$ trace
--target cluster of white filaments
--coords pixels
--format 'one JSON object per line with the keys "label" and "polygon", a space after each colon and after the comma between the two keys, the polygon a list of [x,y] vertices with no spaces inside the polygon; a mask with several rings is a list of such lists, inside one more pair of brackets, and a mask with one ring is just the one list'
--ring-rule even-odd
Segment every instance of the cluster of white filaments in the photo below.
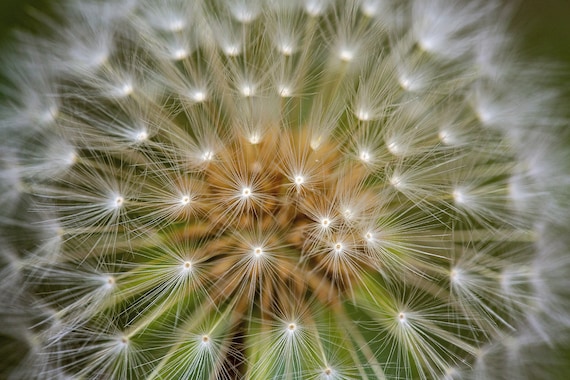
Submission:
{"label": "cluster of white filaments", "polygon": [[69,27],[57,27],[50,39],[30,39],[22,67],[11,73],[43,93],[15,102],[10,108],[23,122],[7,116],[2,124],[17,148],[15,169],[0,167],[9,189],[0,200],[2,207],[19,198],[34,222],[13,225],[31,239],[19,243],[17,273],[22,303],[49,315],[46,319],[20,318],[34,338],[25,363],[13,371],[20,378],[36,378],[39,371],[49,378],[186,379],[329,379],[456,378],[476,367],[490,370],[480,353],[521,329],[521,324],[544,311],[533,299],[534,208],[516,202],[512,183],[529,169],[519,161],[509,114],[492,115],[478,99],[511,85],[491,76],[489,46],[483,43],[495,7],[478,0],[464,9],[422,2],[306,0],[286,1],[238,0],[221,1],[139,0],[66,5]]}

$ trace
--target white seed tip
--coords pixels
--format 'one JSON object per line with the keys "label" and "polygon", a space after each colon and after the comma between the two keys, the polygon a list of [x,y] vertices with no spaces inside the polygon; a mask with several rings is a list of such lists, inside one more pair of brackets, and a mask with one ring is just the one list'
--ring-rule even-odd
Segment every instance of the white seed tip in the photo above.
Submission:
{"label": "white seed tip", "polygon": [[370,153],[366,151],[361,151],[359,157],[361,161],[366,163],[370,162],[371,158]]}
{"label": "white seed tip", "polygon": [[463,191],[459,189],[455,189],[454,191],[453,189],[452,195],[455,202],[455,203],[460,204],[464,204],[466,200],[466,196],[464,192]]}
{"label": "white seed tip", "polygon": [[211,151],[207,151],[203,153],[201,157],[203,161],[211,161],[213,159],[214,155],[215,154]]}
{"label": "white seed tip", "polygon": [[402,75],[403,76],[400,76],[398,81],[399,81],[400,86],[405,90],[410,90],[410,89],[412,85],[412,81],[407,77]]}
{"label": "white seed tip", "polygon": [[369,1],[363,1],[361,4],[361,10],[364,15],[368,17],[372,17],[376,15],[378,11],[379,6],[378,6],[377,2]]}
{"label": "white seed tip", "polygon": [[322,14],[325,8],[323,2],[318,0],[314,0],[312,1],[308,1],[305,6],[305,10],[310,16],[315,17],[316,17]]}
{"label": "white seed tip", "polygon": [[243,197],[248,198],[250,195],[251,197],[252,192],[251,188],[247,187],[245,187],[242,189],[242,193],[241,193]]}
{"label": "white seed tip", "polygon": [[240,54],[240,47],[237,45],[233,44],[229,44],[223,47],[223,49],[224,53],[229,56],[236,56]]}
{"label": "white seed tip", "polygon": [[283,43],[280,47],[279,49],[282,54],[286,56],[290,56],[293,52],[293,47],[291,43]]}
{"label": "white seed tip", "polygon": [[112,206],[115,208],[120,208],[124,203],[124,197],[120,196],[117,196],[113,201]]}
{"label": "white seed tip", "polygon": [[141,130],[143,131],[138,132],[135,137],[136,142],[142,142],[147,140],[149,136],[148,137],[148,132],[144,131],[146,130]]}
{"label": "white seed tip", "polygon": [[438,134],[438,137],[441,142],[446,145],[451,145],[453,142],[453,138],[452,134],[448,131],[444,130],[440,130]]}
{"label": "white seed tip", "polygon": [[172,57],[176,60],[181,60],[187,57],[188,56],[188,52],[186,49],[182,48],[176,48],[172,53]]}
{"label": "white seed tip", "polygon": [[390,152],[395,155],[402,153],[402,147],[394,141],[392,141],[388,143],[387,147]]}
{"label": "white seed tip", "polygon": [[168,26],[169,31],[174,32],[179,32],[183,30],[186,26],[187,24],[185,20],[181,18],[179,18],[171,21]]}
{"label": "white seed tip", "polygon": [[257,133],[252,133],[248,139],[249,142],[254,145],[259,143],[261,140],[261,138],[259,134]]}
{"label": "white seed tip", "polygon": [[400,323],[405,323],[407,320],[405,313],[401,312],[398,315],[398,319]]}
{"label": "white seed tip", "polygon": [[396,188],[399,188],[403,186],[403,182],[400,176],[396,175],[393,175],[390,179],[389,181],[392,186]]}
{"label": "white seed tip", "polygon": [[253,250],[253,252],[254,256],[259,257],[264,254],[262,247],[255,247]]}
{"label": "white seed tip", "polygon": [[104,279],[104,285],[103,285],[106,289],[110,289],[115,287],[116,283],[116,279],[114,277],[110,276],[109,276]]}
{"label": "white seed tip", "polygon": [[202,101],[206,100],[206,92],[204,91],[198,90],[193,92],[192,92],[190,96],[191,98],[192,99],[197,102],[204,102]]}
{"label": "white seed tip", "polygon": [[57,117],[59,114],[59,107],[55,105],[53,105],[48,109],[40,115],[39,120],[43,123],[47,124],[54,121]]}
{"label": "white seed tip", "polygon": [[362,121],[367,121],[371,119],[371,115],[370,114],[367,110],[363,109],[359,109],[355,114],[358,119]]}
{"label": "white seed tip", "polygon": [[345,62],[349,62],[353,60],[354,56],[354,52],[350,50],[346,49],[342,49],[340,52],[339,56],[341,60]]}
{"label": "white seed tip", "polygon": [[192,268],[192,263],[189,261],[184,261],[182,265],[182,271],[186,272],[191,270]]}
{"label": "white seed tip", "polygon": [[244,85],[241,89],[242,96],[243,95],[247,97],[249,97],[255,94],[253,93],[255,92],[253,86],[249,85]]}
{"label": "white seed tip", "polygon": [[455,284],[459,282],[461,278],[461,272],[459,269],[455,268],[451,270],[449,275],[450,277],[450,281]]}
{"label": "white seed tip", "polygon": [[291,92],[290,88],[284,85],[280,85],[278,89],[280,97],[290,97],[292,93]]}
{"label": "white seed tip", "polygon": [[133,90],[133,85],[130,83],[124,83],[119,89],[119,95],[122,96],[127,96],[132,94]]}

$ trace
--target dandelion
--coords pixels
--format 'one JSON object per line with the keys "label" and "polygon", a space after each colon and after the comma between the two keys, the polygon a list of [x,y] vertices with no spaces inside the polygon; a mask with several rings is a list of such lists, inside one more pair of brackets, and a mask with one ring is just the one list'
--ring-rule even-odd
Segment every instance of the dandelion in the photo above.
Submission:
{"label": "dandelion", "polygon": [[16,379],[429,379],[533,377],[539,371],[526,365],[549,356],[569,339],[567,230],[568,220],[568,150],[557,138],[566,122],[557,109],[557,94],[536,79],[538,71],[510,56],[501,6],[481,0],[459,5],[442,1],[230,0],[160,0],[62,2],[54,17],[42,16],[46,33],[18,32],[14,49],[4,59],[4,96],[0,109],[0,271],[2,348],[14,352],[0,366],[0,376]]}

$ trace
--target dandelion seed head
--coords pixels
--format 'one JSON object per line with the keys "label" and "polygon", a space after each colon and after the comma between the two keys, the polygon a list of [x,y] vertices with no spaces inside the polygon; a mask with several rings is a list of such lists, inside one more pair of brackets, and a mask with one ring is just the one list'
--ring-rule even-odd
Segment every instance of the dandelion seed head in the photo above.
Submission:
{"label": "dandelion seed head", "polygon": [[519,61],[504,34],[504,8],[488,0],[461,3],[369,0],[346,2],[326,0],[272,1],[97,0],[67,4],[44,18],[49,33],[24,32],[18,35],[18,52],[2,58],[5,101],[0,104],[0,287],[0,334],[8,335],[7,348],[30,354],[0,367],[0,373],[15,378],[59,377],[136,379],[141,378],[393,378],[505,378],[492,360],[507,357],[518,366],[530,355],[570,340],[564,281],[570,262],[560,253],[568,251],[564,237],[568,222],[566,151],[558,146],[565,118],[556,112],[556,96],[535,80],[538,70]]}

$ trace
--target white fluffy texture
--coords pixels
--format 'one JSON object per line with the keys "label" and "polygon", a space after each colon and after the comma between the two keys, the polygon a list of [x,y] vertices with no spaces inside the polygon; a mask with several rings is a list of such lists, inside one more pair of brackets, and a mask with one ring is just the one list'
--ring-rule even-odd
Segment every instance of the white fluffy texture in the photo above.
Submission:
{"label": "white fluffy texture", "polygon": [[[1,366],[0,375],[11,379],[250,378],[254,379],[535,378],[548,375],[539,363],[568,341],[570,286],[568,278],[570,154],[559,134],[568,123],[557,110],[558,94],[537,79],[542,69],[518,62],[504,31],[506,11],[493,1],[293,0],[144,0],[104,1],[63,2],[60,15],[66,23],[45,18],[46,36],[19,32],[16,49],[1,60],[6,79],[0,111],[0,275],[0,328],[9,357]],[[548,358],[551,369],[562,363]]]}

